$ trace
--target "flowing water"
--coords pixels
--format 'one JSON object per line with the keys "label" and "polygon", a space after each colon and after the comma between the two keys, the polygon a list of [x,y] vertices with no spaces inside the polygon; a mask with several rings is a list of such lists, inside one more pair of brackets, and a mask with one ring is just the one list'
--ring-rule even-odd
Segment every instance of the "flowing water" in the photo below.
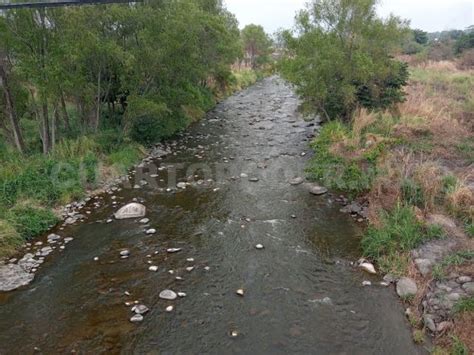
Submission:
{"label": "flowing water", "polygon": [[[304,185],[292,186],[287,182],[292,177],[305,175],[303,170],[308,158],[300,153],[309,152],[307,136],[315,130],[296,113],[298,100],[286,83],[272,76],[221,103],[200,122],[195,124],[182,137],[168,144],[173,153],[154,164],[168,168],[158,172],[158,177],[150,177],[153,170],[135,173],[147,179],[149,184],[140,189],[126,188],[116,194],[117,206],[113,206],[112,196],[105,194],[100,208],[86,207],[93,210],[85,223],[69,227],[57,233],[75,238],[61,254],[56,250],[39,271],[33,283],[23,289],[0,295],[0,354],[61,353],[74,351],[79,353],[248,354],[415,354],[421,351],[413,345],[403,310],[392,289],[378,286],[377,278],[372,279],[374,287],[363,287],[361,281],[371,279],[348,263],[357,258],[361,230],[349,216],[339,212],[340,206],[332,201],[330,195],[319,197],[310,195]],[[105,222],[121,204],[131,202],[133,198],[143,199],[154,235],[146,235],[142,224],[135,220]],[[124,303],[137,300],[150,308],[142,323],[134,324],[129,321],[132,311]],[[163,192],[167,180],[181,182],[194,173],[203,179],[184,190]],[[161,300],[158,296],[163,289],[185,292],[188,296],[172,301]],[[122,260],[119,252],[124,249],[130,250],[130,257]],[[167,253],[166,248],[183,248],[179,253]],[[235,293],[240,287],[246,291],[243,298]],[[150,264],[158,266],[158,272],[148,271]],[[175,305],[172,312],[164,311],[168,305]],[[265,247],[262,251],[255,248],[260,242]]]}

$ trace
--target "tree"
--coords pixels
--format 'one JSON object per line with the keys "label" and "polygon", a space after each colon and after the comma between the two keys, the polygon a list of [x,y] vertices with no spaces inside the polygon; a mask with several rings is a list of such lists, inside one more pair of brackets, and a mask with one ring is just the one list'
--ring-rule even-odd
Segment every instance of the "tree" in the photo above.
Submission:
{"label": "tree", "polygon": [[271,51],[272,42],[268,35],[265,32],[262,26],[251,24],[245,27],[242,31],[241,34],[242,41],[245,54],[249,61],[252,68],[255,69],[260,66],[268,62]]}
{"label": "tree", "polygon": [[402,89],[408,77],[407,66],[395,60],[391,55],[408,31],[407,23],[393,16],[385,20],[378,18],[376,12],[376,0],[314,0],[297,17],[295,32],[286,31],[282,35],[286,43],[287,56],[282,60],[280,67],[284,76],[295,84],[298,92],[304,100],[304,107],[309,110],[316,110],[325,119],[341,118],[348,120],[357,107],[366,107],[370,109],[384,109],[403,100],[404,94]]}
{"label": "tree", "polygon": [[428,33],[424,31],[419,29],[415,29],[414,31],[413,29],[413,35],[416,42],[417,43],[423,45],[427,44],[428,42]]}

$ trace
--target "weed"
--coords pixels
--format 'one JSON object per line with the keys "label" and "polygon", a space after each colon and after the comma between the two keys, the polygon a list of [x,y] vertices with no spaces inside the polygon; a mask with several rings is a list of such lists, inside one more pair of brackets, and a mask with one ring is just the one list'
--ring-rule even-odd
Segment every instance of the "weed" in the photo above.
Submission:
{"label": "weed", "polygon": [[58,222],[58,218],[50,211],[40,207],[35,207],[33,203],[25,202],[14,207],[7,212],[5,217],[10,224],[15,227],[16,231],[25,239],[29,239],[47,231],[50,227]]}
{"label": "weed", "polygon": [[20,235],[10,223],[4,220],[0,220],[0,258],[10,255],[15,251],[15,249],[21,246],[23,242],[23,240]]}
{"label": "weed", "polygon": [[432,273],[434,278],[438,280],[442,280],[445,276],[446,270],[451,266],[458,266],[463,264],[467,262],[470,262],[474,260],[474,251],[463,251],[450,255],[443,259],[441,263],[438,264],[433,267],[433,271]]}
{"label": "weed", "polygon": [[451,350],[451,354],[454,355],[469,355],[469,351],[466,346],[458,337],[454,336],[452,336],[452,342],[453,342]]}
{"label": "weed", "polygon": [[417,344],[423,344],[425,340],[425,334],[423,330],[415,329],[413,332],[412,337],[413,335],[413,341]]}
{"label": "weed", "polygon": [[455,313],[474,312],[474,297],[472,296],[468,298],[462,299],[455,304],[453,310]]}

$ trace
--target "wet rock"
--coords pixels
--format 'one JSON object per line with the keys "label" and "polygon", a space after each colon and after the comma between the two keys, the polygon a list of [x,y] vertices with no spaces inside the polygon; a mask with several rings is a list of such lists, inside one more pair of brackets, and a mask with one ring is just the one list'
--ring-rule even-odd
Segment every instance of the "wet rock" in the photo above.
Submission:
{"label": "wet rock", "polygon": [[156,229],[148,229],[146,232],[147,235],[157,234],[155,233],[157,232]]}
{"label": "wet rock", "polygon": [[243,297],[245,293],[246,292],[242,289],[238,289],[236,292],[236,294]]}
{"label": "wet rock", "polygon": [[396,279],[392,274],[386,274],[383,278],[384,281],[388,283],[393,283],[397,280]]}
{"label": "wet rock", "polygon": [[319,196],[327,193],[328,191],[328,189],[324,187],[314,184],[307,184],[308,191],[313,195]]}
{"label": "wet rock", "polygon": [[304,182],[304,178],[300,177],[295,177],[297,178],[292,179],[289,181],[290,185],[293,185],[294,186],[302,184]]}
{"label": "wet rock", "polygon": [[167,251],[169,253],[176,253],[181,251],[183,249],[179,248],[168,248]]}
{"label": "wet rock", "polygon": [[120,251],[120,256],[124,257],[128,257],[130,255],[130,251],[128,250],[124,250]]}
{"label": "wet rock", "polygon": [[256,177],[253,177],[249,178],[249,181],[252,182],[258,182],[259,180],[260,179]]}
{"label": "wet rock", "polygon": [[264,246],[262,244],[258,244],[254,247],[259,250],[265,249],[264,248]]}
{"label": "wet rock", "polygon": [[53,250],[52,248],[48,246],[49,247],[44,247],[40,250],[39,255],[40,256],[44,257],[49,255]]}
{"label": "wet rock", "polygon": [[149,271],[156,272],[158,271],[158,266],[150,266],[149,269]]}
{"label": "wet rock", "polygon": [[397,289],[397,294],[402,298],[410,297],[416,295],[417,291],[418,291],[416,283],[413,279],[405,277],[403,277],[397,282],[396,291]]}
{"label": "wet rock", "polygon": [[0,266],[0,292],[5,292],[14,290],[18,288],[29,284],[34,278],[34,274],[27,272],[24,268],[17,264],[9,264]]}
{"label": "wet rock", "polygon": [[177,293],[178,297],[183,298],[187,296],[188,295],[184,292],[179,292]]}
{"label": "wet rock", "polygon": [[369,281],[363,281],[362,284],[364,286],[370,286],[373,284]]}
{"label": "wet rock", "polygon": [[148,312],[149,312],[149,308],[146,305],[140,304],[133,307],[132,308],[132,312],[142,315]]}
{"label": "wet rock", "polygon": [[117,211],[114,215],[116,219],[124,219],[137,218],[144,217],[146,213],[146,207],[143,205],[139,203],[131,203],[124,206]]}
{"label": "wet rock", "polygon": [[136,314],[130,318],[130,322],[134,323],[138,323],[143,321],[144,318],[143,315],[139,314]]}
{"label": "wet rock", "polygon": [[61,239],[62,238],[58,235],[54,234],[49,234],[51,235],[48,235],[47,239],[49,244],[55,243]]}
{"label": "wet rock", "polygon": [[366,262],[364,262],[359,265],[359,266],[361,269],[371,274],[376,274],[376,271],[374,266],[373,265],[373,264]]}
{"label": "wet rock", "polygon": [[177,184],[177,188],[182,189],[186,189],[187,185],[185,184],[187,183],[181,182]]}
{"label": "wet rock", "polygon": [[140,220],[139,223],[143,224],[147,224],[151,221],[147,218],[144,218]]}
{"label": "wet rock", "polygon": [[170,305],[171,306],[167,306],[165,310],[167,311],[165,312],[172,312],[174,310],[174,306]]}
{"label": "wet rock", "polygon": [[170,290],[167,289],[160,292],[159,296],[161,299],[168,300],[175,300],[178,296],[174,291]]}

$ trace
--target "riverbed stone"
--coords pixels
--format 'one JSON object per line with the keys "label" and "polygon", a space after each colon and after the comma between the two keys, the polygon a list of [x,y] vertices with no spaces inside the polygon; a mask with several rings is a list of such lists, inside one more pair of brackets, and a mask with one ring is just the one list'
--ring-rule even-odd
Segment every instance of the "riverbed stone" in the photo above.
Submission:
{"label": "riverbed stone", "polygon": [[137,314],[133,315],[130,319],[130,322],[134,323],[138,323],[143,321],[144,318],[143,315],[139,314]]}
{"label": "riverbed stone", "polygon": [[428,259],[423,259],[417,258],[419,259],[415,259],[414,261],[418,269],[423,276],[427,276],[432,270],[432,266],[433,266],[432,262]]}
{"label": "riverbed stone", "polygon": [[397,282],[396,291],[397,289],[397,294],[402,298],[410,297],[416,295],[417,291],[418,291],[416,283],[413,279],[407,277],[403,277]]}
{"label": "riverbed stone", "polygon": [[472,278],[468,276],[462,276],[458,277],[456,281],[461,284],[467,283],[472,281]]}
{"label": "riverbed stone", "polygon": [[27,285],[34,280],[34,274],[26,271],[18,264],[9,264],[0,266],[0,292],[4,292],[11,291],[23,286]]}
{"label": "riverbed stone", "polygon": [[423,322],[426,328],[428,329],[432,332],[436,332],[436,326],[432,316],[428,314],[425,314],[423,317]]}
{"label": "riverbed stone", "polygon": [[295,177],[297,178],[294,178],[289,181],[290,185],[293,185],[294,186],[302,184],[304,182],[304,178],[300,177]]}
{"label": "riverbed stone", "polygon": [[474,282],[466,282],[468,283],[464,283],[462,287],[469,295],[474,295]]}
{"label": "riverbed stone", "polygon": [[375,269],[374,265],[368,262],[364,262],[359,265],[359,266],[361,269],[371,274],[375,274],[377,273]]}
{"label": "riverbed stone", "polygon": [[307,184],[306,186],[309,192],[313,195],[319,196],[322,195],[326,194],[328,191],[328,189],[324,187],[320,186],[316,184]]}
{"label": "riverbed stone", "polygon": [[146,213],[146,207],[139,203],[135,203],[135,202],[126,205],[119,209],[115,214],[115,218],[119,220],[123,219],[138,218],[144,217]]}
{"label": "riverbed stone", "polygon": [[160,292],[159,296],[161,299],[170,300],[175,300],[178,296],[174,291],[167,289]]}

